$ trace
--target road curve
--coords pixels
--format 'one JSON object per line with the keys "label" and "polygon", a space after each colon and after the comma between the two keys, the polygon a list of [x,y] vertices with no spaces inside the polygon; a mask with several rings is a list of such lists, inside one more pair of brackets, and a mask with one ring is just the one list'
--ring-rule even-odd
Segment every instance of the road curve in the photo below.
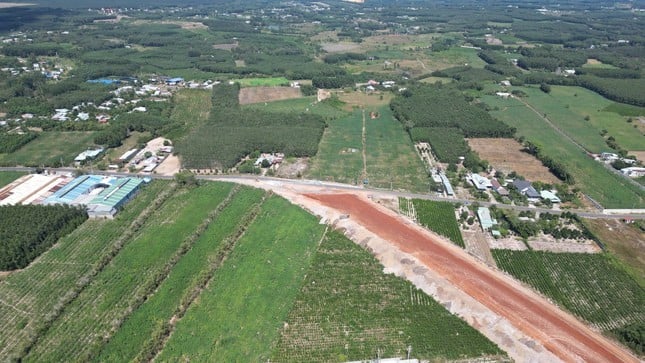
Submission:
{"label": "road curve", "polygon": [[640,362],[637,358],[623,348],[593,330],[569,314],[561,310],[537,294],[529,290],[507,276],[480,263],[460,249],[437,239],[415,227],[406,224],[392,212],[372,202],[353,194],[307,194],[306,196],[342,213],[347,214],[358,223],[393,244],[402,251],[413,255],[426,266],[445,278],[455,286],[474,298],[494,312],[506,318],[519,330],[542,343],[544,347],[566,362]]}

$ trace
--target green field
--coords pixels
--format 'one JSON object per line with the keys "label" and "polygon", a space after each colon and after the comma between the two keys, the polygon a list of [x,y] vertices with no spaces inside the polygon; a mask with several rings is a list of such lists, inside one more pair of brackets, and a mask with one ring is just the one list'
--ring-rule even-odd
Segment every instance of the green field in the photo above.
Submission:
{"label": "green field", "polygon": [[146,210],[164,200],[168,195],[162,192],[169,189],[169,183],[158,181],[144,188],[134,201],[130,202],[117,216],[114,220],[88,220],[73,232],[59,241],[56,245],[25,269],[0,280],[0,294],[3,302],[0,306],[0,319],[3,323],[3,327],[0,331],[0,357],[19,357],[23,349],[44,325],[48,317],[54,316],[61,303],[69,299],[71,292],[76,291],[92,278],[92,272],[103,259],[108,258],[114,243],[138,229],[133,221],[144,222],[145,218],[138,217]]}
{"label": "green field", "polygon": [[6,186],[17,179],[26,174],[25,172],[3,171],[1,172],[0,173],[0,187]]}
{"label": "green field", "polygon": [[354,184],[361,181],[363,164],[361,151],[362,149],[362,114],[360,110],[355,110],[350,116],[328,121],[328,126],[325,130],[316,156],[312,160],[310,168],[307,172],[306,176],[313,179],[328,180]]}
{"label": "green field", "polygon": [[268,77],[266,78],[246,78],[236,79],[232,81],[237,82],[243,87],[271,86],[277,86],[287,84],[291,81],[284,77]]}
{"label": "green field", "polygon": [[599,163],[589,157],[566,138],[554,130],[538,115],[529,109],[519,101],[514,99],[503,99],[499,97],[486,95],[481,98],[487,105],[498,108],[490,113],[510,126],[517,128],[517,135],[525,136],[529,140],[541,144],[545,154],[565,165],[568,172],[574,176],[576,184],[584,193],[592,197],[606,208],[641,208],[645,207],[644,193],[637,187],[621,177],[608,171]]}
{"label": "green field", "polygon": [[455,208],[452,204],[444,202],[439,202],[417,199],[412,199],[418,222],[425,227],[447,238],[460,247],[466,248],[455,216]]}
{"label": "green field", "polygon": [[[373,109],[379,113],[380,117],[372,120],[369,116],[370,108],[365,111],[366,138],[365,143],[367,174],[367,178],[371,187],[427,192],[429,188],[429,183],[421,161],[414,151],[411,141],[400,123],[393,118],[391,111],[386,105]],[[363,178],[362,137],[363,113],[357,109],[349,117],[328,121],[329,125],[325,132],[321,141],[317,155],[313,158],[311,168],[307,173],[309,178],[349,183],[361,183]]]}
{"label": "green field", "polygon": [[[215,217],[204,233],[194,244],[191,250],[176,264],[171,273],[152,296],[123,323],[120,328],[103,349],[97,360],[101,362],[118,362],[131,361],[136,358],[140,359],[151,353],[155,353],[155,347],[160,343],[161,337],[166,330],[173,315],[178,315],[180,306],[185,306],[190,300],[217,269],[219,260],[218,256],[233,246],[226,243],[229,237],[239,226],[253,206],[260,203],[264,193],[260,190],[245,187],[232,196],[232,200]],[[237,239],[230,239],[233,244]]]}
{"label": "green field", "polygon": [[194,241],[194,233],[199,232],[203,222],[232,189],[233,185],[225,183],[211,183],[201,187],[175,192],[161,208],[157,208],[153,215],[141,230],[112,260],[66,308],[61,315],[40,337],[23,361],[64,361],[70,357],[75,357],[80,360],[92,359],[98,352],[104,342],[104,337],[109,336],[113,330],[117,329],[133,310],[145,300],[166,277],[175,264],[190,247]]}
{"label": "green field", "polygon": [[500,268],[532,286],[560,305],[599,329],[607,331],[633,323],[643,323],[645,319],[645,290],[632,277],[613,262],[608,255],[596,254],[556,253],[535,251],[492,250],[493,255]]}
{"label": "green field", "polygon": [[248,229],[198,300],[188,308],[185,316],[177,323],[176,328],[158,357],[159,361],[177,361],[182,360],[236,362],[267,361],[273,343],[278,337],[279,329],[287,317],[325,227],[319,225],[316,218],[279,197],[271,197],[264,203],[256,220]]}
{"label": "green field", "polygon": [[303,113],[310,112],[321,116],[328,120],[337,118],[347,116],[348,112],[340,109],[341,104],[335,105],[333,101],[329,101],[317,102],[314,96],[300,98],[270,102],[264,104],[260,103],[242,106],[243,108],[254,109],[270,112],[287,113]]}
{"label": "green field", "polygon": [[53,132],[43,132],[35,139],[11,154],[0,154],[0,165],[47,166],[60,166],[61,160],[63,161],[63,165],[69,165],[78,154],[88,148],[94,147],[92,132]]}
{"label": "green field", "polygon": [[603,109],[604,111],[616,113],[623,116],[645,116],[645,107],[640,107],[632,105],[619,103],[613,103],[610,104]]}
{"label": "green field", "polygon": [[351,360],[363,360],[376,356],[379,349],[381,358],[404,357],[408,346],[412,346],[412,357],[439,361],[479,357],[483,355],[499,355],[503,354],[495,345],[460,319],[452,315],[442,306],[410,283],[392,274],[383,274],[383,267],[372,255],[337,232],[329,232],[320,246],[284,326],[279,340],[273,352],[271,362],[341,362]]}
{"label": "green field", "polygon": [[166,136],[174,140],[188,133],[193,128],[200,125],[208,120],[212,106],[212,99],[211,101],[212,92],[205,90],[187,89],[183,89],[173,96],[174,107],[170,118],[181,126]]}
{"label": "green field", "polygon": [[[523,99],[550,119],[556,126],[591,152],[598,153],[611,150],[606,144],[604,138],[599,134],[603,130],[607,130],[607,136],[612,135],[621,147],[627,150],[645,150],[645,135],[631,123],[626,122],[627,118],[613,112],[609,112],[604,109],[616,103],[582,87],[551,86],[551,92],[547,94],[534,87],[523,87],[519,88],[530,96]],[[589,116],[589,121],[585,120],[585,116]]]}

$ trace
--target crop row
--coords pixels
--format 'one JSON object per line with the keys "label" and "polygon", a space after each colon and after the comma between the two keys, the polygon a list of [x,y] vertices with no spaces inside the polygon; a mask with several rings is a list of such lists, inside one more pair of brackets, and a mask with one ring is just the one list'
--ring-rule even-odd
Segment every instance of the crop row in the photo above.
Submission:
{"label": "crop row", "polygon": [[628,274],[613,263],[607,255],[597,254],[555,253],[536,251],[523,251],[493,250],[492,252],[498,266],[522,281],[529,284],[571,312],[602,330],[606,331],[624,326],[631,323],[643,323],[645,319],[643,308],[645,304],[645,290]]}
{"label": "crop row", "polygon": [[416,212],[418,222],[425,227],[449,239],[457,245],[463,248],[465,246],[455,215],[455,209],[452,204],[445,202],[440,202],[418,199],[414,199],[413,202]]}
{"label": "crop row", "polygon": [[383,273],[383,267],[372,255],[337,232],[328,232],[320,246],[284,327],[272,357],[271,361],[284,361],[319,362],[361,360],[376,357],[379,350],[381,357],[405,356],[408,346],[412,346],[412,357],[424,359],[456,359],[501,354],[500,350],[490,341],[424,293],[402,278]]}
{"label": "crop row", "polygon": [[231,237],[235,229],[246,223],[251,207],[259,205],[262,201],[263,192],[255,189],[243,188],[225,203],[220,204],[220,210],[199,239],[174,267],[171,274],[163,282],[151,297],[146,300],[132,315],[128,317],[115,334],[103,348],[97,360],[102,362],[117,361],[148,360],[152,358],[164,340],[164,336],[169,333],[172,327],[170,321],[181,317],[182,313],[198,295],[205,284],[220,265],[221,253],[229,253],[237,239]]}
{"label": "crop row", "polygon": [[128,316],[140,300],[149,294],[149,287],[165,277],[163,272],[176,255],[186,237],[196,230],[213,209],[223,200],[230,191],[231,186],[226,184],[209,184],[203,187],[178,191],[160,208],[153,215],[131,242],[127,243],[112,260],[92,281],[64,311],[26,357],[25,361],[61,361],[71,356],[82,357],[86,360],[90,358],[90,354],[103,344],[103,339]]}
{"label": "crop row", "polygon": [[0,332],[0,356],[9,357],[16,357],[35,340],[47,321],[53,319],[64,307],[90,281],[100,262],[107,254],[113,243],[128,232],[137,229],[132,220],[148,208],[162,202],[168,195],[161,190],[168,189],[168,182],[155,182],[143,189],[138,196],[121,211],[114,220],[93,220],[87,221],[73,232],[59,241],[56,245],[25,269],[9,276],[0,282],[0,295],[5,304],[0,305],[0,319],[3,323],[3,328]]}
{"label": "crop row", "polygon": [[183,317],[176,325],[175,330],[158,356],[158,361],[178,361],[184,359],[199,361],[265,361],[269,358],[268,354],[291,307],[324,229],[313,216],[279,197],[272,196],[265,201],[257,217],[237,243],[229,256],[201,294],[198,301],[190,306]]}

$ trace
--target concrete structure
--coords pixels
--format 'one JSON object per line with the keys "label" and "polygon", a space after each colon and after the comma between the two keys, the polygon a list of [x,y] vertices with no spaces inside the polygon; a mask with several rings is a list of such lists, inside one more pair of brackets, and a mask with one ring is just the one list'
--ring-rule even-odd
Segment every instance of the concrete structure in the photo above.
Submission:
{"label": "concrete structure", "polygon": [[493,226],[497,224],[497,221],[491,217],[489,209],[484,207],[479,207],[477,210],[477,215],[483,230],[486,231],[490,230]]}

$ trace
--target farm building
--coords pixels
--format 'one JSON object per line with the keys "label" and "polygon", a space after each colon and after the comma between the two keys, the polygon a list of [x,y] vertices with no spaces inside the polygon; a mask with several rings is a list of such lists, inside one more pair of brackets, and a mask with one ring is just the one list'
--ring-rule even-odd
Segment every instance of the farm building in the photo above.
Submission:
{"label": "farm building", "polygon": [[114,184],[109,187],[104,189],[90,201],[87,205],[88,214],[90,218],[98,218],[102,217],[109,218],[113,218],[117,211],[138,192],[141,185],[144,181],[138,178],[128,178],[130,177],[116,179]]}
{"label": "farm building", "polygon": [[540,192],[540,194],[542,199],[551,201],[553,203],[559,203],[561,202],[560,198],[553,192],[544,190]]}
{"label": "farm building", "polygon": [[446,174],[441,173],[440,176],[440,177],[446,193],[448,196],[452,196],[454,195],[454,191],[451,184],[449,180],[445,175]]}
{"label": "farm building", "polygon": [[104,149],[103,148],[99,148],[97,149],[91,150],[87,150],[80,153],[74,160],[77,163],[82,163],[88,160],[91,160],[95,158],[102,153]]}
{"label": "farm building", "polygon": [[166,79],[166,84],[169,85],[173,86],[181,84],[184,82],[184,79],[179,77],[175,78],[171,78],[167,80]]}
{"label": "farm building", "polygon": [[521,180],[517,179],[513,181],[513,184],[518,191],[522,194],[526,196],[530,199],[537,199],[541,198],[540,193],[537,192],[529,181]]}
{"label": "farm building", "polygon": [[492,187],[491,181],[488,179],[479,175],[480,174],[469,174],[468,179],[478,190],[483,191],[487,190],[487,189]]}
{"label": "farm building", "polygon": [[42,204],[58,204],[85,205],[88,209],[88,213],[91,218],[104,217],[113,217],[119,208],[123,206],[138,191],[144,180],[137,178],[126,178],[108,177],[97,175],[85,175],[76,178],[59,190],[45,200]]}
{"label": "farm building", "polygon": [[490,229],[495,225],[497,224],[497,221],[491,217],[489,209],[484,207],[479,207],[477,210],[477,215],[483,230],[486,231]]}
{"label": "farm building", "polygon": [[500,184],[498,180],[494,179],[491,180],[492,189],[496,192],[501,196],[508,196],[509,194],[508,190],[507,190]]}
{"label": "farm building", "polygon": [[633,177],[633,178],[645,176],[645,168],[641,167],[627,167],[629,168],[624,168],[620,170],[622,174],[623,174],[629,177]]}
{"label": "farm building", "polygon": [[124,153],[124,154],[120,156],[118,160],[122,162],[126,162],[130,160],[138,151],[138,149],[137,148],[133,148]]}
{"label": "farm building", "polygon": [[22,177],[10,184],[0,189],[0,205],[35,204],[37,204],[50,195],[62,187],[72,179],[64,174],[49,175],[39,174],[31,174]]}

